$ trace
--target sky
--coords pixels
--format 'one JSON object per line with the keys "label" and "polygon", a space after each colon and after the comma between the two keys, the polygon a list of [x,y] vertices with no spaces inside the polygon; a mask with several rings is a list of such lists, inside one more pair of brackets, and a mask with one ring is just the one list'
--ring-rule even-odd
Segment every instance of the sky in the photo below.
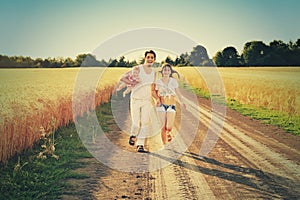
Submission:
{"label": "sky", "polygon": [[[74,59],[80,53],[91,53],[105,42],[127,32],[147,28],[154,28],[176,32],[205,47],[210,58],[220,51],[229,46],[234,46],[241,55],[245,43],[254,40],[260,40],[267,44],[274,40],[290,41],[295,42],[300,36],[300,27],[299,23],[300,15],[300,1],[296,0],[188,0],[151,0],[144,1],[136,0],[29,0],[0,0],[0,54],[11,56],[29,56],[33,58],[64,57],[70,57]],[[139,55],[131,52],[138,52],[135,48],[123,53],[130,60],[135,58]],[[172,48],[163,50],[157,60],[162,59],[167,55],[172,54]],[[191,52],[193,45],[190,49],[182,48],[182,53]],[[145,48],[141,45],[139,54]],[[122,40],[119,45],[126,45]],[[139,37],[147,39],[148,35]],[[168,36],[162,39],[168,40]]]}

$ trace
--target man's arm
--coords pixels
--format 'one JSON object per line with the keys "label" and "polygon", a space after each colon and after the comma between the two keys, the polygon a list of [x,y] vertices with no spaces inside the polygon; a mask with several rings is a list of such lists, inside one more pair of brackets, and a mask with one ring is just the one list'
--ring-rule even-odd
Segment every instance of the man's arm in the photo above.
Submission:
{"label": "man's arm", "polygon": [[158,91],[156,89],[155,91],[156,84],[154,83],[152,83],[151,88],[151,92],[152,96],[155,100],[156,104],[156,106],[160,106],[161,102],[160,103],[160,99],[158,95]]}
{"label": "man's arm", "polygon": [[[160,106],[161,102],[160,103],[160,99],[158,95],[158,91],[156,89],[155,91],[156,85],[156,83],[152,83],[151,88],[151,94],[153,98],[154,98],[156,102],[156,106]],[[156,79],[156,74],[155,72],[154,79],[155,81]]]}
{"label": "man's arm", "polygon": [[132,72],[132,70],[131,70],[127,72],[120,78],[120,81],[125,82],[123,83],[129,84],[133,86],[137,84],[139,82],[135,81],[132,81],[128,79],[129,76]]}

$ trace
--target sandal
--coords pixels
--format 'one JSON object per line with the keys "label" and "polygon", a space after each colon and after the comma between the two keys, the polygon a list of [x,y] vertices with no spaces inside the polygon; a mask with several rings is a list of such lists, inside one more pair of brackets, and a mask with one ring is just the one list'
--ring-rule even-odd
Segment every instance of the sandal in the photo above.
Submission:
{"label": "sandal", "polygon": [[140,153],[145,152],[143,145],[138,145],[137,148],[137,152],[142,152]]}
{"label": "sandal", "polygon": [[129,141],[129,143],[131,146],[135,145],[136,137],[137,136],[132,136],[134,135],[130,136]]}
{"label": "sandal", "polygon": [[169,142],[173,141],[172,140],[172,136],[169,131],[168,133],[167,131],[166,135],[168,143]]}

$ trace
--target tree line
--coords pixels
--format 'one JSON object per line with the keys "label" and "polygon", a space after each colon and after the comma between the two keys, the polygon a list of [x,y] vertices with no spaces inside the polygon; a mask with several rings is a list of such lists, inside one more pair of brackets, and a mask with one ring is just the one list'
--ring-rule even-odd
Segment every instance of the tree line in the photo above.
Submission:
{"label": "tree line", "polygon": [[[50,58],[43,59],[41,58],[33,59],[30,57],[18,56],[14,56],[10,57],[5,55],[0,55],[0,68],[12,68],[10,67],[19,68],[54,68],[77,67],[83,66],[96,67],[131,67],[144,62],[143,59],[131,61],[125,60],[124,55],[119,58],[111,58],[107,61],[103,59],[97,60],[96,56],[91,54],[78,54],[74,60],[70,58],[61,58],[63,57],[55,58]],[[167,62],[175,66],[201,66],[214,65],[213,61],[209,57],[206,50],[202,45],[198,45],[189,53],[183,53],[178,57],[173,60],[169,55],[166,59],[162,61],[162,63]],[[155,63],[156,67],[160,65],[160,63]]]}
{"label": "tree line", "polygon": [[[198,45],[193,48],[191,52],[187,53],[183,53],[175,58],[174,60],[169,56],[164,59],[162,63],[167,62],[174,66],[232,66],[300,66],[300,38],[295,42],[289,41],[287,44],[280,40],[273,40],[268,46],[261,41],[255,41],[247,42],[244,46],[242,54],[240,56],[235,47],[230,46],[225,48],[221,51],[218,51],[212,59],[209,58],[207,51],[204,46]],[[137,60],[131,61],[125,60],[124,55],[117,59],[118,58],[111,58],[107,61],[103,59],[98,60],[95,55],[89,54],[78,54],[75,59],[59,57],[57,58],[45,58],[47,59],[38,58],[34,59],[30,57],[20,56],[12,56],[0,55],[0,68],[54,68],[77,67],[83,66],[108,67],[131,67],[143,63],[143,59],[136,61]],[[160,65],[160,63],[155,63],[156,67]]]}
{"label": "tree line", "polygon": [[291,42],[285,43],[280,40],[275,40],[271,42],[267,45],[261,41],[255,41],[247,42],[244,46],[243,51],[241,55],[239,55],[238,51],[232,46],[224,48],[222,51],[218,51],[213,58],[214,62],[217,66],[225,66],[223,67],[230,66],[300,66],[300,39],[298,39],[294,42],[290,41]]}

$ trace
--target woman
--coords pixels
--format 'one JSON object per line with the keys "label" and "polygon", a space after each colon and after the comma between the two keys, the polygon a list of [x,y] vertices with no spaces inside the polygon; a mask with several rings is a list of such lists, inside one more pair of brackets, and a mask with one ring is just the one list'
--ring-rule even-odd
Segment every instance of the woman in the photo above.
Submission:
{"label": "woman", "polygon": [[175,118],[176,112],[176,96],[178,99],[180,104],[182,104],[184,108],[186,107],[184,103],[182,103],[182,100],[181,95],[178,89],[178,83],[176,79],[171,76],[176,72],[179,78],[179,76],[178,72],[174,71],[171,66],[171,65],[167,63],[168,64],[164,64],[161,71],[162,77],[155,82],[156,84],[155,89],[158,93],[157,106],[156,110],[162,126],[161,131],[161,135],[163,144],[166,144],[167,142],[171,142],[172,138],[171,134],[170,134],[172,130]]}

